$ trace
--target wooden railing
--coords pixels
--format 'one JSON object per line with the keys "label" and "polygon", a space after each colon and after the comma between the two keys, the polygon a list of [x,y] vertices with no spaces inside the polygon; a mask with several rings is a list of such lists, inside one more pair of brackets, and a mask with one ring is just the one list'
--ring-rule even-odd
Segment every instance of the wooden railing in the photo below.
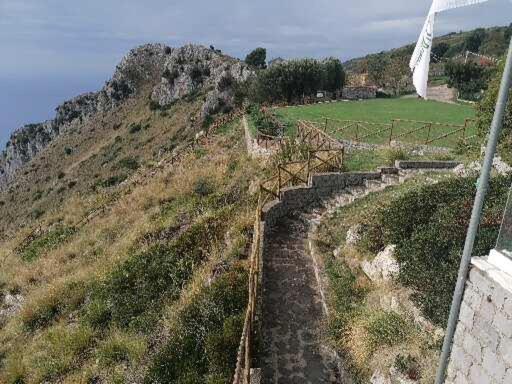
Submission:
{"label": "wooden railing", "polygon": [[298,136],[299,144],[318,144],[314,147],[309,147],[306,160],[284,162],[277,165],[274,175],[268,179],[261,182],[255,217],[252,247],[249,261],[250,265],[249,278],[249,296],[243,330],[237,356],[237,363],[234,376],[233,384],[249,384],[253,357],[253,341],[258,301],[259,297],[262,253],[261,247],[263,234],[261,232],[262,208],[267,202],[276,199],[281,200],[281,192],[283,188],[294,185],[307,185],[311,174],[320,172],[337,171],[343,171],[344,147],[336,140],[332,138],[324,132],[319,132],[316,127],[305,124],[302,128],[302,136]]}
{"label": "wooden railing", "polygon": [[355,142],[369,142],[374,139],[381,144],[386,144],[390,145],[393,141],[398,141],[405,140],[417,144],[430,145],[448,138],[454,138],[459,142],[468,144],[472,142],[476,139],[476,135],[470,135],[470,131],[476,120],[470,119],[465,119],[464,124],[456,124],[413,120],[401,119],[392,119],[390,123],[381,123],[365,121],[345,120],[340,120],[328,118],[324,118],[319,121],[299,121],[297,126],[300,127],[306,124],[316,127],[321,130]]}

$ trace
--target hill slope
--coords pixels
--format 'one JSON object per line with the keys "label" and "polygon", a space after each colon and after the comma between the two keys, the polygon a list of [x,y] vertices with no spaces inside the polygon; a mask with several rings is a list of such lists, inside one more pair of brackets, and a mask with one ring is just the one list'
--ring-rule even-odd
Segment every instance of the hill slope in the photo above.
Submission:
{"label": "hill slope", "polygon": [[[0,194],[0,381],[4,383],[80,383],[227,382],[231,376],[240,337],[247,292],[246,255],[252,227],[254,200],[249,194],[249,182],[262,172],[260,165],[247,158],[241,133],[236,122],[225,126],[221,133],[195,144],[195,135],[207,126],[214,113],[222,114],[233,107],[233,86],[251,73],[243,63],[202,47],[190,46],[175,49],[159,45],[149,45],[133,50],[118,67],[112,81],[100,92],[79,97],[59,107],[56,120],[15,132],[1,164],[9,169]],[[132,79],[117,100],[107,93],[120,78]],[[52,134],[46,135],[45,127],[50,127]]]}
{"label": "hill slope", "polygon": [[[505,54],[507,49],[512,30],[512,25],[507,27],[495,27],[484,29],[483,28],[470,31],[458,32],[454,32],[434,38],[433,52],[436,53],[436,48],[443,44],[447,44],[447,49],[443,48],[444,53],[442,58],[452,58],[458,55],[465,54],[466,50],[483,55],[494,57],[499,57]],[[376,56],[383,55],[387,57],[406,56],[410,56],[414,50],[415,42],[405,46],[382,52],[370,54],[364,57],[356,58],[349,60],[343,64],[346,71],[352,74],[362,73],[367,71],[368,61]],[[479,35],[476,41],[472,47],[470,42],[468,41],[471,36],[477,34]]]}

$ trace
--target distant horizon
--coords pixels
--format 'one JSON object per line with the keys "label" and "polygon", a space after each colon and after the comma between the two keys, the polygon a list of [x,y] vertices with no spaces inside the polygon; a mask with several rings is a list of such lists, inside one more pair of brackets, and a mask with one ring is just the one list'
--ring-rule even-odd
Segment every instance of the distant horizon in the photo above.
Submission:
{"label": "distant horizon", "polygon": [[[98,91],[112,75],[118,62],[131,49],[141,44],[159,42],[176,47],[191,42],[207,46],[213,45],[227,54],[243,60],[246,54],[258,46],[267,47],[267,61],[274,58],[323,57],[332,56],[340,58],[343,62],[370,54],[401,47],[416,42],[431,0],[423,0],[412,3],[408,0],[391,0],[385,4],[378,0],[366,0],[365,4],[351,0],[341,4],[320,0],[313,9],[303,0],[286,0],[278,4],[263,0],[257,4],[238,0],[221,0],[214,4],[201,4],[196,0],[171,5],[161,0],[152,0],[153,7],[144,6],[132,0],[100,2],[92,0],[86,4],[69,4],[61,0],[52,0],[54,7],[49,7],[34,0],[0,0],[0,41],[5,55],[0,65],[0,152],[5,148],[5,144],[12,132],[26,124],[54,118],[56,106],[81,93]],[[508,0],[491,0],[485,4],[449,12],[439,18],[436,38],[449,33],[511,24],[508,16],[512,13],[512,3]]]}

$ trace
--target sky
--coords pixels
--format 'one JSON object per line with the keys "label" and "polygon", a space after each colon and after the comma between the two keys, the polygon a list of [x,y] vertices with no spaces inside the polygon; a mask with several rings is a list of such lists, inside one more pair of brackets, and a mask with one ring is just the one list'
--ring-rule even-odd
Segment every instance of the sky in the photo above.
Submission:
{"label": "sky", "polygon": [[[59,103],[81,93],[98,90],[112,74],[116,65],[129,49],[146,42],[162,42],[174,47],[188,43],[212,45],[233,56],[242,58],[255,47],[262,46],[267,48],[269,59],[276,57],[317,57],[334,56],[344,60],[416,42],[432,0],[429,0],[197,0],[0,0],[0,148],[3,147],[11,132],[26,123],[38,122],[54,117],[54,109]],[[436,35],[479,27],[511,24],[512,0],[490,0],[485,4],[448,11],[437,17]]]}

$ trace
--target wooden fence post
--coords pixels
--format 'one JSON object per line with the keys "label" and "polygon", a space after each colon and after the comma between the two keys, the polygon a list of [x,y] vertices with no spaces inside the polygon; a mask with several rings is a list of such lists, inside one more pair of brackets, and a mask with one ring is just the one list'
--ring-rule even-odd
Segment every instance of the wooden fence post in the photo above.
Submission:
{"label": "wooden fence post", "polygon": [[462,131],[462,142],[464,143],[466,139],[466,131],[468,124],[468,119],[466,118],[465,120],[464,127]]}
{"label": "wooden fence post", "polygon": [[427,126],[428,124],[428,129],[427,138],[425,144],[428,144],[430,139],[432,124],[433,123],[428,123]]}
{"label": "wooden fence post", "polygon": [[280,200],[281,192],[281,166],[279,163],[278,168],[278,194]]}
{"label": "wooden fence post", "polygon": [[391,146],[391,144],[393,136],[394,127],[395,123],[395,119],[393,119],[391,125],[390,133],[389,138],[388,145]]}

